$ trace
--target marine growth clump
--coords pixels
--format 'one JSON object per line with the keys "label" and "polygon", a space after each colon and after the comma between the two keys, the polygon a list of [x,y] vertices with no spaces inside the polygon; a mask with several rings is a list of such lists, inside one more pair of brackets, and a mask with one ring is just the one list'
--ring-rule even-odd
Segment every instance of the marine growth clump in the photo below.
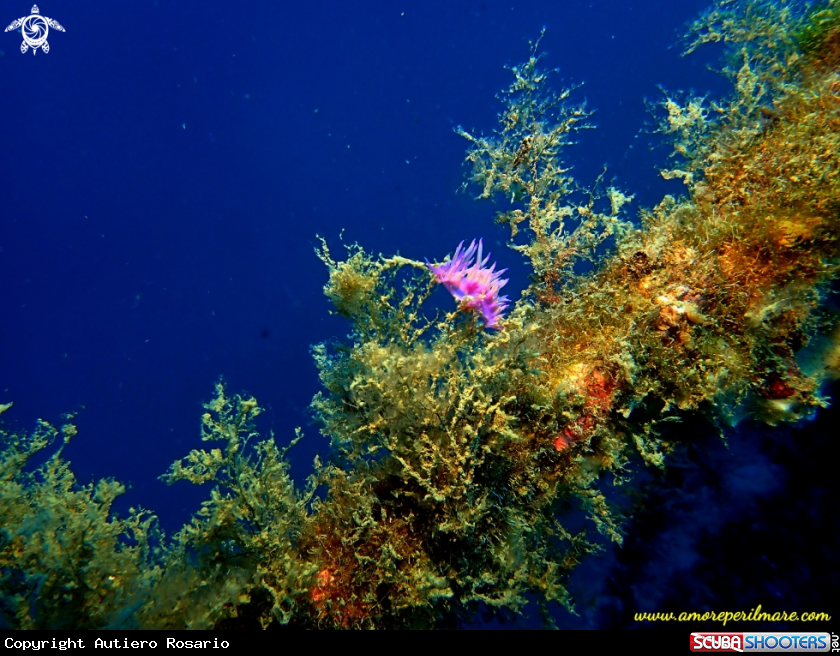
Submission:
{"label": "marine growth clump", "polygon": [[[529,261],[534,277],[523,298],[512,304],[499,292],[506,282],[476,242],[439,264],[373,256],[354,244],[337,260],[324,241],[317,253],[329,270],[325,293],[352,328],[347,340],[313,348],[323,388],[311,408],[333,451],[330,463],[317,462],[305,488],[293,486],[285,451],[255,432],[256,400],[229,394],[220,383],[201,420],[207,448],[194,450],[170,469],[164,480],[214,484],[213,493],[190,523],[171,538],[162,535],[152,514],[136,509],[125,520],[113,516],[109,506],[124,487],[110,480],[80,487],[58,450],[33,471],[25,463],[57,438],[70,440],[76,428],[42,425],[31,435],[7,435],[0,471],[0,610],[7,625],[24,628],[90,627],[199,628],[281,624],[309,628],[447,627],[470,621],[479,610],[516,615],[527,603],[573,605],[565,586],[570,571],[607,539],[621,543],[620,518],[605,497],[604,488],[629,477],[631,459],[664,468],[676,437],[662,426],[690,413],[723,428],[747,416],[773,424],[810,417],[827,402],[819,390],[840,368],[840,334],[825,298],[838,272],[840,213],[840,0],[805,9],[791,2],[720,0],[689,29],[687,52],[709,41],[728,45],[725,72],[735,87],[726,101],[666,93],[655,109],[674,153],[661,175],[685,183],[682,197],[667,196],[633,222],[624,213],[630,194],[597,181],[590,189],[572,179],[566,150],[589,115],[570,90],[555,90],[536,42],[526,63],[512,68],[496,130],[484,136],[457,129],[468,142],[468,186],[480,197],[500,201],[497,221],[510,227],[510,246]],[[429,299],[440,283],[456,298],[448,311],[432,312]]]}

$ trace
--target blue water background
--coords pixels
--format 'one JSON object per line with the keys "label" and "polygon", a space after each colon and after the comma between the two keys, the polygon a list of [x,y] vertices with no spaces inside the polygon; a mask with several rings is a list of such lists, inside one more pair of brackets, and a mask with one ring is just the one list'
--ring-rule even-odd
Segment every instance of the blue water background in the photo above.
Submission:
{"label": "blue water background", "polygon": [[[0,33],[0,282],[0,402],[15,401],[6,426],[28,430],[38,416],[60,424],[62,413],[74,412],[80,433],[65,450],[81,483],[111,476],[131,486],[116,508],[142,505],[157,512],[166,531],[173,532],[193,513],[208,490],[158,481],[171,462],[199,446],[200,404],[213,396],[213,383],[223,375],[231,392],[248,392],[267,410],[260,426],[285,444],[300,425],[307,437],[293,452],[294,475],[302,482],[315,454],[329,454],[307,408],[319,385],[309,346],[347,333],[347,322],[333,315],[322,292],[327,270],[312,252],[322,234],[340,256],[339,233],[374,252],[440,260],[462,240],[483,237],[500,266],[510,268],[509,296],[516,299],[528,280],[520,256],[504,246],[507,230],[493,223],[494,206],[460,192],[466,143],[453,129],[492,131],[500,106],[493,96],[512,81],[504,66],[523,62],[543,26],[547,67],[559,67],[558,84],[584,84],[572,97],[589,104],[597,130],[583,131],[567,155],[579,180],[587,185],[607,166],[606,179],[637,195],[632,212],[682,188],[656,174],[667,153],[643,127],[651,120],[644,102],[663,98],[658,86],[720,94],[726,86],[707,66],[719,51],[714,48],[683,59],[678,37],[706,0],[564,1],[437,0],[426,2],[83,2],[40,3],[40,12],[66,27],[49,33],[50,53],[20,54],[20,33]],[[769,455],[749,480],[763,481],[755,494],[781,493]],[[754,601],[782,609],[819,610],[820,595],[790,583],[811,605],[793,609],[777,598]],[[28,1],[1,1],[2,25],[30,12]],[[590,576],[613,565],[619,556],[613,552],[591,565]],[[641,610],[661,610],[657,596],[638,593]],[[600,625],[586,614],[577,626]],[[725,592],[712,589],[710,605]]]}

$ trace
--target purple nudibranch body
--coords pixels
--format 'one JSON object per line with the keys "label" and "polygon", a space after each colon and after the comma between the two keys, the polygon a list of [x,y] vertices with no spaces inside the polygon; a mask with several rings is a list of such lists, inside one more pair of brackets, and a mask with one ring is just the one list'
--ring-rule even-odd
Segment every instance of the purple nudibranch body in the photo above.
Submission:
{"label": "purple nudibranch body", "polygon": [[446,287],[462,307],[477,312],[483,320],[485,328],[500,329],[499,321],[508,305],[508,297],[499,295],[500,289],[509,281],[500,277],[507,269],[495,272],[495,263],[489,268],[485,267],[490,257],[490,253],[482,259],[482,240],[473,240],[468,249],[463,249],[464,241],[460,243],[452,259],[439,265],[427,264],[438,282]]}

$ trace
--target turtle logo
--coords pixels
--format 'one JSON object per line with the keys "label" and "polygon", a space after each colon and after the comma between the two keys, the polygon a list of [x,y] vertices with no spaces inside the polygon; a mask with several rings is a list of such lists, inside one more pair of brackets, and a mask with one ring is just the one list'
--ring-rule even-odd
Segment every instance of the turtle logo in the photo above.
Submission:
{"label": "turtle logo", "polygon": [[23,39],[21,46],[21,52],[25,54],[31,46],[34,55],[39,47],[47,54],[49,51],[49,45],[47,41],[47,37],[50,27],[62,32],[66,31],[57,21],[40,15],[39,9],[37,5],[33,5],[30,15],[18,19],[12,22],[4,31],[7,32],[20,28]]}

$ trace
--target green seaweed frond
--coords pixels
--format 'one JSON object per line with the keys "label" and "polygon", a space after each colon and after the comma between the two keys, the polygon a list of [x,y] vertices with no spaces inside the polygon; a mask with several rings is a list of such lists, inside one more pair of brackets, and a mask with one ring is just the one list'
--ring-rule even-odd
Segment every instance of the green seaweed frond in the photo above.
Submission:
{"label": "green seaweed frond", "polygon": [[342,261],[333,260],[325,239],[321,238],[321,248],[316,248],[316,254],[329,268],[329,280],[323,290],[341,316],[352,320],[355,336],[362,340],[374,340],[381,343],[394,342],[410,347],[417,343],[435,326],[436,317],[427,318],[421,310],[423,303],[429,299],[437,285],[425,263],[398,256],[375,258],[356,244],[347,247],[348,257]]}
{"label": "green seaweed frond", "polygon": [[[113,516],[111,509],[114,500],[126,490],[123,485],[108,478],[80,487],[62,454],[63,444],[77,433],[75,426],[67,423],[60,430],[40,420],[35,430],[30,434],[1,433],[3,450],[0,455],[0,586],[4,593],[0,602],[0,612],[12,626],[25,629],[126,628],[139,626],[134,610],[145,605],[160,576],[157,559],[162,537],[153,514],[132,508],[127,518]],[[25,468],[29,460],[52,445],[59,436],[63,438],[62,445],[42,464],[30,471]]]}
{"label": "green seaweed frond", "polygon": [[[478,198],[493,199],[511,208],[497,213],[496,222],[510,226],[512,247],[530,259],[537,281],[537,294],[550,296],[571,279],[575,263],[582,260],[595,261],[600,245],[630,225],[621,219],[622,209],[632,198],[613,186],[603,187],[603,173],[589,190],[580,186],[570,174],[571,165],[566,162],[565,149],[574,143],[574,132],[592,127],[588,120],[591,115],[584,103],[575,104],[569,101],[576,87],[555,90],[548,84],[554,72],[539,67],[544,54],[538,51],[545,30],[531,46],[531,56],[524,65],[508,67],[516,79],[498,98],[505,105],[499,116],[501,127],[489,136],[476,136],[458,126],[455,131],[471,143],[465,160],[472,169],[467,181],[481,189]],[[527,225],[531,238],[528,244],[514,243],[523,223]]]}
{"label": "green seaweed frond", "polygon": [[806,16],[801,27],[792,33],[803,54],[810,59],[823,61],[825,65],[835,65],[840,57],[840,2],[836,0],[828,0],[814,6]]}
{"label": "green seaweed frond", "polygon": [[193,628],[208,628],[226,618],[235,617],[239,606],[251,602],[254,588],[262,591],[261,598],[269,601],[259,617],[265,625],[273,618],[286,624],[292,616],[297,598],[304,597],[314,572],[313,567],[298,557],[296,542],[308,515],[307,505],[312,500],[318,476],[312,475],[304,492],[298,493],[290,476],[286,452],[303,437],[300,431],[289,445],[279,450],[272,438],[259,441],[253,420],[262,412],[254,398],[226,395],[222,382],[216,385],[216,397],[204,406],[207,411],[202,418],[202,440],[225,442],[223,449],[194,450],[182,461],[176,462],[162,479],[171,484],[183,479],[196,484],[212,482],[214,487],[195,518],[175,536],[176,542],[167,555],[167,568],[158,589],[182,590],[177,608],[188,617],[187,625]]}

